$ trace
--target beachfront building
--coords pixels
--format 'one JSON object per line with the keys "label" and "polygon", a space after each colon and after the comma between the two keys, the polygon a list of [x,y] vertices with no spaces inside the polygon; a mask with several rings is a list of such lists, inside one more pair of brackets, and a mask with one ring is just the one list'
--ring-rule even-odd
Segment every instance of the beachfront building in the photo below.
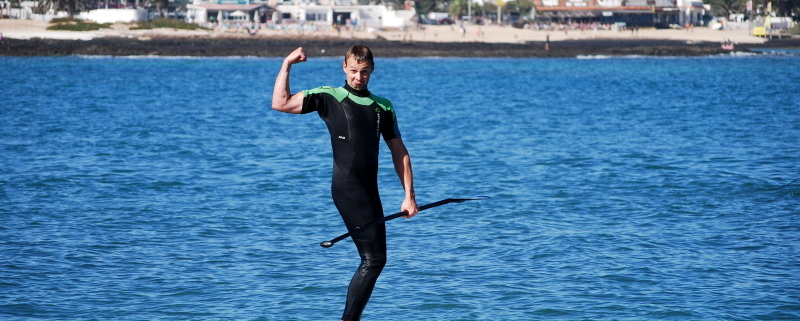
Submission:
{"label": "beachfront building", "polygon": [[10,1],[3,1],[4,10],[3,11],[5,16],[14,19],[24,19],[44,21],[49,21],[55,18],[64,18],[68,16],[67,12],[63,11],[58,12],[49,7],[43,6],[37,1],[21,1],[15,4]]}
{"label": "beachfront building", "polygon": [[654,27],[659,28],[682,27],[697,25],[702,25],[708,8],[705,7],[702,1],[690,0],[534,0],[536,10],[540,13],[538,18],[545,20],[564,22],[595,22],[627,27]]}
{"label": "beachfront building", "polygon": [[267,23],[271,25],[317,27],[326,28],[335,25],[357,28],[364,30],[378,30],[382,28],[402,28],[413,25],[416,13],[412,6],[399,11],[384,5],[358,5],[357,0],[205,0],[196,0],[193,4],[187,5],[187,21],[199,23],[225,23],[248,22]]}
{"label": "beachfront building", "polygon": [[224,23],[228,24],[247,23],[263,24],[273,11],[266,2],[255,1],[251,0],[221,0],[207,1],[195,0],[193,3],[186,6],[187,11],[186,16],[187,21],[193,23],[204,24],[215,23],[219,24]]}
{"label": "beachfront building", "polygon": [[276,7],[276,12],[273,17],[275,21],[282,21],[303,22],[318,25],[325,25],[329,26],[333,24],[367,30],[377,30],[385,28],[400,29],[414,25],[413,21],[417,12],[412,8],[408,10],[396,10],[386,5],[360,5],[352,4],[348,1],[332,1],[326,5],[311,3],[283,4]]}

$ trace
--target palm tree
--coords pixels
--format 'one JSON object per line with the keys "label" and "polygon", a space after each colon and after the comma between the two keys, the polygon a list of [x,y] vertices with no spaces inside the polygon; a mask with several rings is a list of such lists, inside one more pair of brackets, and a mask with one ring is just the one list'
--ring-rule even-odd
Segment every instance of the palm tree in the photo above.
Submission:
{"label": "palm tree", "polygon": [[156,8],[157,14],[158,12],[159,17],[165,17],[168,15],[164,12],[168,11],[169,0],[155,0]]}
{"label": "palm tree", "polygon": [[745,8],[744,4],[747,0],[709,0],[716,15],[727,17],[732,14],[743,13]]}

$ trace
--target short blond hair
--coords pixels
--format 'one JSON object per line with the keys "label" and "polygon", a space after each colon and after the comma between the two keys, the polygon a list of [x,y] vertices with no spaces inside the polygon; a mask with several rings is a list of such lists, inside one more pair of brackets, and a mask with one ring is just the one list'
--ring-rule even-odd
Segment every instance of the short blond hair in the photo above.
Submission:
{"label": "short blond hair", "polygon": [[368,47],[364,45],[359,44],[353,46],[349,48],[345,55],[345,64],[348,58],[352,57],[358,62],[367,62],[370,66],[370,67],[374,69],[373,55],[371,51]]}

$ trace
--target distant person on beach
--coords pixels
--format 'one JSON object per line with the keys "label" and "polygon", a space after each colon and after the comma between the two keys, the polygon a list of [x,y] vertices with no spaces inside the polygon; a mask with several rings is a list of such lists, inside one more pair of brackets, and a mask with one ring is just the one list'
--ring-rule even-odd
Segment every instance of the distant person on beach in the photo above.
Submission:
{"label": "distant person on beach", "polygon": [[[389,100],[374,95],[367,88],[374,65],[372,53],[368,47],[356,44],[347,51],[343,64],[346,81],[343,87],[320,87],[291,94],[289,83],[291,65],[306,61],[308,57],[301,46],[286,57],[275,82],[272,100],[272,108],[286,113],[299,114],[317,112],[327,125],[332,145],[334,164],[333,169],[332,192],[333,201],[349,231],[383,217],[383,211],[377,184],[379,141],[381,136],[390,149],[395,170],[405,191],[405,198],[401,206],[401,212],[407,212],[406,218],[414,217],[419,211],[415,198],[410,157],[399,132],[394,106]],[[343,321],[359,321],[373,290],[378,277],[386,263],[386,234],[385,225],[381,224],[360,233],[353,233],[352,238],[362,260],[350,283],[345,307],[342,317]],[[303,194],[308,191],[296,191]]]}
{"label": "distant person on beach", "polygon": [[546,36],[545,50],[548,51],[549,51],[550,37],[548,33]]}

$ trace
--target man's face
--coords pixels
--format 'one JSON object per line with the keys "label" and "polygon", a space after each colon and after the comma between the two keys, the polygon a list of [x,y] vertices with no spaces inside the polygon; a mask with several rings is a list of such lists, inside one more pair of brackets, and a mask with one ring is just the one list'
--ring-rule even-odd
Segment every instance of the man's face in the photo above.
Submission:
{"label": "man's face", "polygon": [[355,58],[349,56],[343,64],[343,69],[346,75],[346,83],[352,88],[358,90],[366,90],[373,69],[368,62],[357,62]]}

